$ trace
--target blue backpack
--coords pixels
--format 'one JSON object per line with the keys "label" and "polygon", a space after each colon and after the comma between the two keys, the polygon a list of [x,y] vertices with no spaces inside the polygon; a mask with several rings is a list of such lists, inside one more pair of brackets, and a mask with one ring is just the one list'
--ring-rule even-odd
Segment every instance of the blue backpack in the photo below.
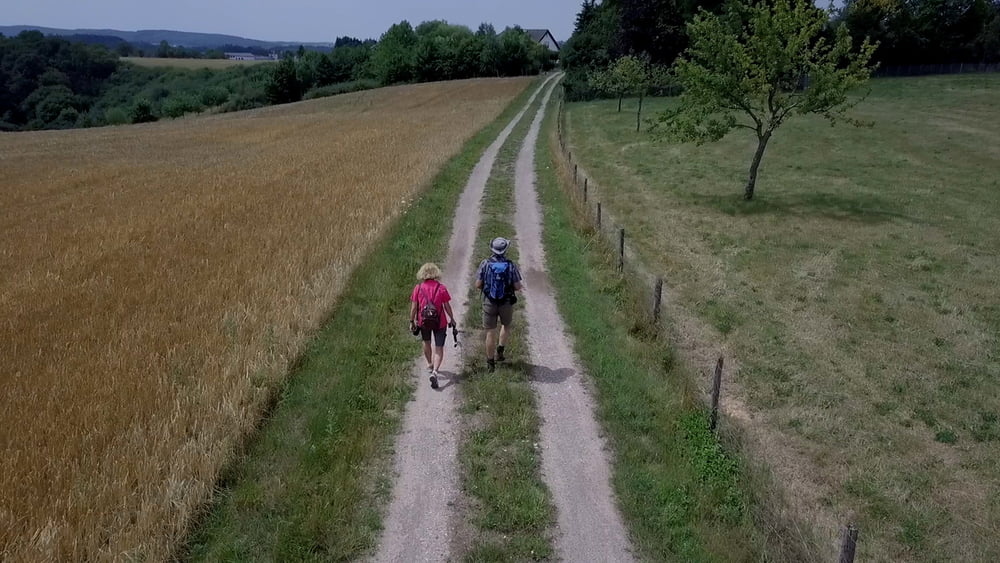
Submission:
{"label": "blue backpack", "polygon": [[486,269],[486,273],[483,290],[485,295],[493,302],[498,303],[505,301],[508,296],[508,289],[512,285],[511,281],[512,263],[504,258],[493,257],[489,259]]}

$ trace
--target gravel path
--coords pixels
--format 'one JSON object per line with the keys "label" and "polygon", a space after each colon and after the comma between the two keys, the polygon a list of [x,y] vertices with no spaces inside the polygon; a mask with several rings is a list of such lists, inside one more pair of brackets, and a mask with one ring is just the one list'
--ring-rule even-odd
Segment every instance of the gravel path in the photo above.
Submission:
{"label": "gravel path", "polygon": [[[411,376],[417,380],[417,390],[405,413],[402,432],[397,439],[394,464],[395,484],[382,538],[374,561],[381,562],[448,561],[456,515],[453,509],[460,495],[459,469],[456,461],[459,432],[456,391],[454,385],[461,370],[462,360],[449,338],[442,367],[441,388],[437,391],[430,389],[423,357],[417,358]],[[473,276],[472,252],[480,221],[480,208],[486,184],[500,148],[537,96],[555,77],[549,77],[533,94],[525,105],[486,150],[474,169],[460,198],[454,219],[444,270],[444,282],[455,299],[452,304],[457,319],[464,319],[468,302],[464,298]]]}
{"label": "gravel path", "polygon": [[594,401],[588,390],[564,322],[558,311],[546,268],[545,253],[542,240],[542,215],[536,192],[535,151],[541,123],[552,89],[546,95],[519,153],[515,171],[515,226],[520,257],[519,266],[525,279],[526,291],[523,310],[527,325],[530,360],[533,365],[532,384],[537,396],[542,421],[541,432],[542,470],[544,480],[552,493],[557,512],[556,552],[564,561],[617,562],[634,560],[631,549],[611,488],[609,460],[594,413]]}

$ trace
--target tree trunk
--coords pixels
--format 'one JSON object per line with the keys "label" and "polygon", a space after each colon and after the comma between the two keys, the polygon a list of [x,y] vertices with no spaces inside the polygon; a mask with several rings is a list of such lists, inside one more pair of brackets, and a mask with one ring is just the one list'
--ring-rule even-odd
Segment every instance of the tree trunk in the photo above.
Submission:
{"label": "tree trunk", "polygon": [[636,132],[639,132],[641,128],[641,115],[644,95],[640,92],[637,114],[637,119]]}
{"label": "tree trunk", "polygon": [[758,135],[758,146],[752,164],[750,168],[748,181],[745,190],[744,199],[749,201],[753,199],[756,181],[759,167],[768,142],[772,133],[769,129],[762,135]]}
{"label": "tree trunk", "polygon": [[618,100],[618,112],[620,113],[622,109],[622,104],[623,94],[620,94]]}

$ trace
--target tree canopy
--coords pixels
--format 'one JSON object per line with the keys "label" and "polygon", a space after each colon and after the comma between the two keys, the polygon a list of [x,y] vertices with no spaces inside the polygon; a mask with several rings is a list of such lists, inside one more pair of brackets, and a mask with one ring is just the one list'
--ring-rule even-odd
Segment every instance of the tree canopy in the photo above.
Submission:
{"label": "tree canopy", "polygon": [[844,23],[853,36],[870,40],[878,44],[874,59],[883,65],[907,65],[916,64],[994,62],[1000,61],[1000,0],[848,0],[835,15],[835,21]]}
{"label": "tree canopy", "polygon": [[0,37],[0,108],[0,130],[58,128],[74,127],[78,114],[89,108],[100,93],[103,84],[118,68],[117,56],[103,46],[72,42],[56,37],[47,37],[36,31],[26,31],[13,38]]}
{"label": "tree canopy", "polygon": [[733,129],[744,128],[754,132],[758,141],[744,193],[746,199],[753,199],[759,164],[773,132],[792,116],[817,113],[834,122],[840,119],[854,122],[844,114],[862,99],[851,94],[867,81],[872,71],[871,60],[875,47],[865,40],[856,51],[845,25],[837,26],[830,38],[826,32],[828,16],[807,0],[792,0],[788,2],[760,2],[748,8],[734,3],[723,16],[702,11],[687,27],[692,44],[674,64],[674,74],[683,88],[679,105],[659,114],[657,130],[660,134],[675,140],[701,143],[719,140]]}

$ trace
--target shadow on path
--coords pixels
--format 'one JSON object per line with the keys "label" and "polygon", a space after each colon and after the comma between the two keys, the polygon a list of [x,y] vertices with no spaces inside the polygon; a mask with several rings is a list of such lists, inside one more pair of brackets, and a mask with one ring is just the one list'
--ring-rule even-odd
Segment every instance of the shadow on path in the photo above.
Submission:
{"label": "shadow on path", "polygon": [[531,373],[531,380],[535,382],[547,384],[560,384],[577,374],[576,370],[569,368],[563,368],[553,369],[543,366],[532,366]]}

